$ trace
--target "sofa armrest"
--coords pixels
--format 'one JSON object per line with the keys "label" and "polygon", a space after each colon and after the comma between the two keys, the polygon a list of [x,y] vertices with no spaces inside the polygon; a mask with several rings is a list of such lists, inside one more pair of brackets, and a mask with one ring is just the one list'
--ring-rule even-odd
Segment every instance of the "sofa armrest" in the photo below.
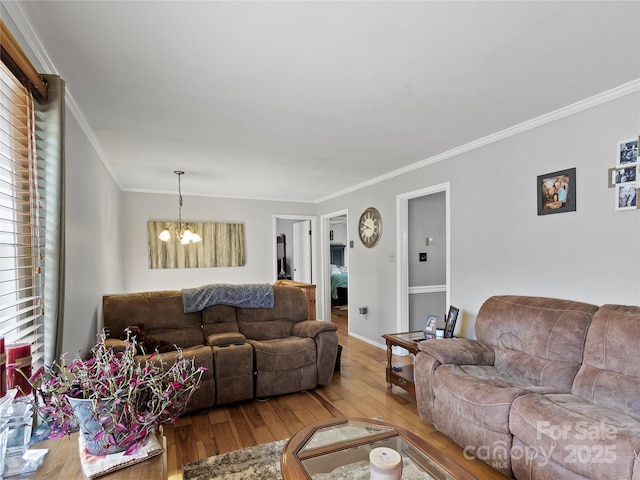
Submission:
{"label": "sofa armrest", "polygon": [[207,336],[207,344],[212,347],[217,346],[223,346],[235,344],[243,344],[246,342],[246,338],[243,334],[236,332],[226,332],[222,333],[218,333]]}
{"label": "sofa armrest", "polygon": [[108,348],[114,349],[112,350],[117,353],[124,352],[126,348],[126,342],[123,340],[118,339],[114,338],[107,338],[105,341],[105,346]]}
{"label": "sofa armrest", "polygon": [[331,322],[312,320],[307,320],[305,321],[300,321],[293,325],[292,331],[292,335],[300,337],[315,338],[319,333],[330,331],[337,331],[337,325]]}
{"label": "sofa armrest", "polygon": [[424,352],[434,358],[441,364],[476,365],[493,365],[495,360],[495,352],[493,348],[485,345],[475,340],[464,338],[452,338],[448,339],[440,339],[433,341],[428,341],[420,342],[419,347],[420,352]]}

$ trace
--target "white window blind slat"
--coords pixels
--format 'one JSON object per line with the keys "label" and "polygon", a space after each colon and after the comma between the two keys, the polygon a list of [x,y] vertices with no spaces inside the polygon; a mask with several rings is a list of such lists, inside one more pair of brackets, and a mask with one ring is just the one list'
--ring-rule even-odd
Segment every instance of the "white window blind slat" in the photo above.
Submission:
{"label": "white window blind slat", "polygon": [[41,200],[39,196],[38,183],[40,175],[35,147],[34,103],[31,94],[1,62],[0,64],[0,269],[2,276],[0,283],[0,336],[5,337],[5,344],[27,342],[32,345],[31,351],[33,359],[42,359],[44,350],[43,303],[42,270],[44,266],[41,237],[44,233],[41,223],[40,212]]}

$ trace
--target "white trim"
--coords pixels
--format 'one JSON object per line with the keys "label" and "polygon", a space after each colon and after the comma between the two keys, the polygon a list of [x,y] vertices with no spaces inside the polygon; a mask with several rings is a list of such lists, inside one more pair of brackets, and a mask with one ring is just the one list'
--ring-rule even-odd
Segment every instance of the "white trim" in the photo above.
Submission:
{"label": "white trim", "polygon": [[[58,71],[43,45],[39,37],[24,13],[23,9],[19,2],[12,1],[10,2],[1,2],[14,22],[32,51],[37,61],[46,72],[60,75]],[[91,145],[118,187],[121,191],[125,191],[122,184],[116,175],[108,158],[93,131],[71,93],[69,88],[65,88],[64,103],[76,120]]]}
{"label": "white trim", "polygon": [[446,294],[446,304],[450,305],[451,238],[450,197],[450,181],[441,184],[402,194],[396,195],[396,207],[397,229],[396,234],[397,252],[397,283],[399,287],[397,291],[397,322],[396,331],[409,331],[409,313],[408,298],[410,291],[408,275],[408,204],[410,199],[417,198],[445,191],[446,253],[445,265],[446,271],[445,286],[424,287],[413,287],[414,291],[420,289],[428,289],[436,287],[440,293],[443,287]]}
{"label": "white trim", "polygon": [[404,174],[467,152],[544,125],[566,117],[617,99],[630,94],[640,91],[640,78],[596,95],[534,118],[516,125],[465,144],[410,165],[360,183],[316,200],[317,204],[382,182]]}
{"label": "white trim", "polygon": [[432,285],[424,286],[408,287],[408,295],[417,294],[434,293],[447,292],[447,284],[444,285]]}

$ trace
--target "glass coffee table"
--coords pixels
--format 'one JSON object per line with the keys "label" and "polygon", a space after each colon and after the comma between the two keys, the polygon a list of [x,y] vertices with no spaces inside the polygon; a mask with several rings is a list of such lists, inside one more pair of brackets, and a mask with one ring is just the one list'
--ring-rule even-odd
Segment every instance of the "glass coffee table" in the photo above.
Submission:
{"label": "glass coffee table", "polygon": [[393,449],[401,455],[403,466],[402,479],[451,480],[455,479],[468,480],[477,478],[438,449],[411,433],[391,424],[371,419],[345,418],[338,419],[334,418],[309,425],[293,435],[284,448],[280,460],[283,479],[288,480],[310,479],[315,480],[332,480],[337,478],[370,479],[369,454],[374,448],[385,447]]}

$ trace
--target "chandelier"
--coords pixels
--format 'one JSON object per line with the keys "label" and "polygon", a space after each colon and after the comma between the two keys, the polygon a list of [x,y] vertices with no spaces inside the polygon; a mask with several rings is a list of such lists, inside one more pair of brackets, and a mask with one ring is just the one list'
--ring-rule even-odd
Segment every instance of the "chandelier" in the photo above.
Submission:
{"label": "chandelier", "polygon": [[197,243],[202,239],[197,233],[192,231],[189,225],[182,222],[182,214],[183,198],[181,192],[181,177],[184,173],[184,171],[173,171],[178,177],[179,208],[179,218],[177,224],[171,226],[167,229],[163,230],[159,236],[159,239],[166,242],[171,239],[171,235],[173,232],[181,244],[185,245],[191,243]]}

